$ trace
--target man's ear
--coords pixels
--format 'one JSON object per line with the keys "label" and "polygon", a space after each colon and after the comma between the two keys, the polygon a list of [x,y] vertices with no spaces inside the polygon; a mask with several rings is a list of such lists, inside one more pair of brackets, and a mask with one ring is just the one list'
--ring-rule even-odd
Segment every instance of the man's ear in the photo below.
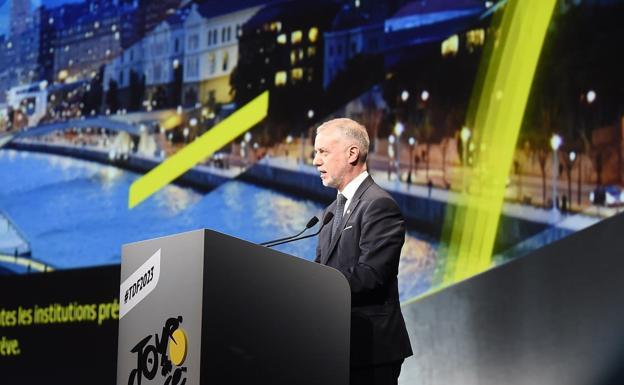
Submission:
{"label": "man's ear", "polygon": [[351,164],[356,164],[358,161],[360,156],[359,149],[357,146],[354,145],[349,147],[348,152],[348,162]]}

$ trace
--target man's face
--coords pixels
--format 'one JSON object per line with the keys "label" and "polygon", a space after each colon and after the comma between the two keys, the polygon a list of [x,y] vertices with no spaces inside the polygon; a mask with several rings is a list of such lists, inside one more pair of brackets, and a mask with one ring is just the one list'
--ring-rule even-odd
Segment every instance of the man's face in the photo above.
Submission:
{"label": "man's face", "polygon": [[313,163],[318,169],[323,185],[343,190],[345,175],[350,166],[349,161],[349,153],[345,138],[341,135],[339,130],[330,126],[323,129],[317,134],[315,141],[315,155]]}

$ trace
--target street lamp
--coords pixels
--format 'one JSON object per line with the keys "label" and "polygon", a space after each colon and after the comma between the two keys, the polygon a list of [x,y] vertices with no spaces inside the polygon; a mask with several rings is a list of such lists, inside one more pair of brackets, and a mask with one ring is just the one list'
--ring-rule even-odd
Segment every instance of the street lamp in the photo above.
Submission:
{"label": "street lamp", "polygon": [[388,180],[390,180],[390,178],[392,170],[392,165],[394,161],[394,152],[395,136],[391,133],[388,137],[388,150],[387,148],[388,154]]}
{"label": "street lamp", "polygon": [[593,90],[589,90],[586,94],[586,99],[588,103],[589,104],[593,103],[595,100],[597,96],[596,92]]}
{"label": "street lamp", "polygon": [[286,145],[285,152],[284,154],[287,159],[289,155],[289,151],[290,145],[293,141],[293,137],[292,135],[288,135],[286,138]]}
{"label": "street lamp", "polygon": [[312,125],[313,119],[315,115],[315,113],[313,109],[309,109],[307,113],[308,123],[307,125],[308,129],[303,129],[301,132],[300,137],[301,141],[300,146],[301,150],[300,153],[301,165],[306,164],[306,134],[310,129]]}
{"label": "street lamp", "polygon": [[422,101],[425,102],[429,99],[430,95],[428,91],[427,90],[423,90],[420,96]]}
{"label": "street lamp", "polygon": [[467,126],[463,126],[460,132],[460,137],[462,144],[462,160],[463,166],[462,171],[463,169],[462,176],[462,184],[465,190],[466,185],[465,176],[467,164],[467,145],[469,140],[471,136],[471,131]]}
{"label": "street lamp", "polygon": [[405,128],[404,124],[400,122],[396,122],[395,126],[394,127],[394,133],[396,136],[396,150],[397,176],[397,180],[401,181],[400,172],[400,138],[402,133],[404,132]]}
{"label": "street lamp", "polygon": [[259,144],[256,142],[254,142],[252,148],[253,146],[253,155],[254,161],[257,161],[258,159],[258,154]]}
{"label": "street lamp", "polygon": [[241,140],[240,145],[240,156],[243,163],[243,164],[241,167],[241,168],[246,166],[247,164],[247,143],[245,140]]}
{"label": "street lamp", "polygon": [[401,93],[400,97],[402,101],[402,102],[406,102],[408,100],[409,96],[409,92],[407,90],[403,90]]}
{"label": "street lamp", "polygon": [[412,179],[413,159],[413,154],[414,148],[416,144],[416,141],[414,137],[409,137],[408,141],[410,148],[410,163],[409,172],[407,178],[407,183],[410,184],[412,183]]}
{"label": "street lamp", "polygon": [[252,139],[252,135],[249,131],[245,133],[243,142],[241,143],[244,150],[243,158],[245,166],[246,165],[248,164],[249,151],[248,150],[250,146],[250,143]]}
{"label": "street lamp", "polygon": [[568,198],[569,206],[571,209],[573,198],[572,200],[571,191],[571,186],[572,170],[577,156],[575,151],[570,151],[569,156],[569,161],[567,166],[568,188]]}
{"label": "street lamp", "polygon": [[553,210],[556,211],[557,209],[556,205],[557,193],[557,183],[558,161],[558,157],[557,152],[562,143],[562,139],[558,134],[553,134],[550,140],[550,144],[553,151],[553,155],[552,188]]}
{"label": "street lamp", "polygon": [[469,140],[471,136],[471,130],[467,127],[465,126],[461,129],[460,136],[462,143],[462,158],[464,165],[465,166],[467,162],[467,145]]}

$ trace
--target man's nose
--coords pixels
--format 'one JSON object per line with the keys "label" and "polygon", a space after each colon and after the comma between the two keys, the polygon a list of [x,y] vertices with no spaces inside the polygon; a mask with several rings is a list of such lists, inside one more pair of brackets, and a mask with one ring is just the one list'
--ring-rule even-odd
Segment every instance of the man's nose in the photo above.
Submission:
{"label": "man's nose", "polygon": [[320,156],[319,158],[318,154],[315,154],[313,161],[313,165],[315,166],[319,166],[321,165]]}

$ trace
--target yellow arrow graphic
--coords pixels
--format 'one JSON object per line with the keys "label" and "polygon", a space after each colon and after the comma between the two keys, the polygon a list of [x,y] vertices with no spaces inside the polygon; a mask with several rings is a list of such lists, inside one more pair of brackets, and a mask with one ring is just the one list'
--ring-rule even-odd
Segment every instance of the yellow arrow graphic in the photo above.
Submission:
{"label": "yellow arrow graphic", "polygon": [[130,185],[128,205],[131,209],[183,174],[198,163],[218,150],[252,127],[266,117],[268,109],[269,92],[266,91],[238,110],[204,134],[137,180]]}

